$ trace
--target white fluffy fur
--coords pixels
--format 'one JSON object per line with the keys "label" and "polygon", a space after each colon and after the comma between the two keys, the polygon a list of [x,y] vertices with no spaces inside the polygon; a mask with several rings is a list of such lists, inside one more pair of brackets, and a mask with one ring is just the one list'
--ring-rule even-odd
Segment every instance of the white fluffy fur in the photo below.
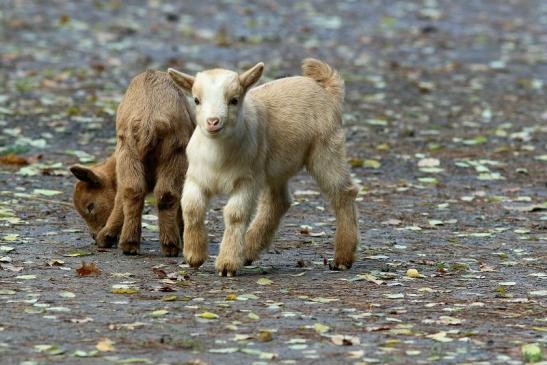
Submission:
{"label": "white fluffy fur", "polygon": [[[246,262],[252,262],[270,242],[281,218],[291,204],[287,183],[303,166],[307,167],[331,202],[337,217],[336,253],[334,263],[335,268],[348,268],[352,264],[358,237],[354,199],[356,194],[345,159],[345,144],[341,121],[343,82],[335,71],[320,61],[309,59],[303,65],[304,75],[277,80],[255,88],[249,89],[261,76],[263,65],[259,64],[240,75],[232,71],[215,69],[199,73],[194,77],[169,69],[170,76],[187,92],[192,94],[200,104],[196,106],[197,127],[186,149],[189,164],[181,202],[185,224],[184,241],[184,254],[189,265],[199,267],[207,259],[207,237],[204,222],[209,197],[224,193],[230,197],[224,209],[225,230],[216,264],[217,271],[223,275],[233,275]],[[223,130],[212,135],[207,128],[207,118],[219,118]],[[258,211],[249,228],[249,223],[258,202]]]}

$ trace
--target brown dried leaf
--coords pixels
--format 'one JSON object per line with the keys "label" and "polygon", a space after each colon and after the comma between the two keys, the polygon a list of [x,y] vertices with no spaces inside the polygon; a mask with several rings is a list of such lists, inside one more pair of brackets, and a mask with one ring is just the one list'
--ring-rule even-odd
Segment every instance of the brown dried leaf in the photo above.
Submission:
{"label": "brown dried leaf", "polygon": [[21,166],[30,164],[29,163],[29,161],[24,157],[12,153],[2,156],[0,156],[0,163],[10,165],[17,165]]}
{"label": "brown dried leaf", "polygon": [[155,274],[156,274],[158,278],[162,279],[167,277],[167,274],[164,270],[157,267],[153,267],[152,269]]}
{"label": "brown dried leaf", "polygon": [[80,268],[76,269],[77,274],[80,276],[96,276],[100,275],[101,272],[95,263],[87,263],[83,261],[82,260],[82,265]]}

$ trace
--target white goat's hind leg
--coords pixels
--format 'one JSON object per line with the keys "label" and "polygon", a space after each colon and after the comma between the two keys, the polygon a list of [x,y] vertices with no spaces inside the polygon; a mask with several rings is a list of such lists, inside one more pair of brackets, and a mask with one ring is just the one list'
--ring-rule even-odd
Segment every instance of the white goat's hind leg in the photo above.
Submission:
{"label": "white goat's hind leg", "polygon": [[328,198],[335,213],[336,217],[335,256],[331,268],[335,270],[345,270],[351,267],[355,259],[355,252],[359,238],[355,200],[357,189],[352,182],[348,165],[346,161],[344,136],[342,131],[338,131],[326,144],[316,144],[311,153],[308,163],[308,169],[319,185],[322,191]]}
{"label": "white goat's hind leg", "polygon": [[191,267],[197,268],[203,264],[206,260],[208,255],[207,232],[204,223],[209,197],[200,186],[188,179],[184,185],[181,203],[183,213],[183,217],[185,225],[183,235],[184,246],[183,247],[184,258]]}
{"label": "white goat's hind leg", "polygon": [[237,271],[243,266],[245,241],[245,233],[256,204],[256,191],[255,187],[248,184],[240,184],[240,186],[230,197],[224,209],[224,213],[225,229],[223,239],[220,246],[219,254],[216,261],[216,268],[220,276],[234,276]]}
{"label": "white goat's hind leg", "polygon": [[279,186],[273,187],[271,186],[265,187],[261,193],[256,214],[245,236],[245,264],[250,265],[253,261],[257,259],[260,253],[269,246],[281,219],[291,205],[291,199],[287,184],[288,183],[284,183]]}

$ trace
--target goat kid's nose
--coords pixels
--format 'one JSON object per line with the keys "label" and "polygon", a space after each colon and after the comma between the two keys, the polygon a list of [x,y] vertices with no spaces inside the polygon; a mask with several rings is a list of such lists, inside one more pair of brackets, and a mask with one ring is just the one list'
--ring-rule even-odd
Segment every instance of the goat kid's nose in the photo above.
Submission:
{"label": "goat kid's nose", "polygon": [[211,117],[207,119],[207,124],[210,126],[215,127],[219,125],[220,121],[221,120],[217,117]]}

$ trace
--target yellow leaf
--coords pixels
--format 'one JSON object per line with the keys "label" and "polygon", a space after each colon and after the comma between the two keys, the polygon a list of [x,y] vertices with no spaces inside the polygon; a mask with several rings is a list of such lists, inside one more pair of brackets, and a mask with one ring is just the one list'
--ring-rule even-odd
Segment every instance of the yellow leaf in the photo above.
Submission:
{"label": "yellow leaf", "polygon": [[314,325],[314,329],[317,333],[321,334],[326,332],[330,330],[330,328],[328,325],[320,324],[322,323],[317,323],[315,324]]}
{"label": "yellow leaf", "polygon": [[375,160],[364,160],[363,165],[363,167],[367,168],[376,169],[380,168],[381,167],[381,163],[379,161]]}
{"label": "yellow leaf", "polygon": [[267,342],[271,341],[273,337],[272,332],[271,332],[267,330],[260,330],[258,336],[259,341],[263,342]]}
{"label": "yellow leaf", "polygon": [[205,312],[195,315],[200,318],[212,320],[217,319],[220,317],[216,314],[211,312]]}
{"label": "yellow leaf", "polygon": [[160,317],[165,315],[170,312],[167,311],[169,310],[162,309],[158,309],[160,310],[156,310],[149,313],[149,316],[154,317]]}
{"label": "yellow leaf", "polygon": [[130,288],[126,287],[124,288],[113,288],[112,291],[113,294],[134,294],[138,293],[138,290],[134,288]]}
{"label": "yellow leaf", "polygon": [[226,296],[226,301],[233,301],[237,300],[237,294],[233,293],[231,293]]}
{"label": "yellow leaf", "polygon": [[5,241],[14,241],[18,239],[19,235],[20,234],[9,234],[2,237],[4,238],[1,238]]}
{"label": "yellow leaf", "polygon": [[260,285],[270,285],[274,282],[269,279],[265,278],[259,278],[261,279],[257,280],[257,284]]}
{"label": "yellow leaf", "polygon": [[162,301],[176,301],[177,299],[177,295],[171,294],[169,295],[167,295],[163,296]]}
{"label": "yellow leaf", "polygon": [[100,339],[96,346],[96,349],[102,352],[111,352],[115,351],[114,344],[111,340],[107,338]]}
{"label": "yellow leaf", "polygon": [[423,278],[424,276],[417,271],[419,270],[413,269],[408,269],[406,273],[406,276],[413,278]]}

